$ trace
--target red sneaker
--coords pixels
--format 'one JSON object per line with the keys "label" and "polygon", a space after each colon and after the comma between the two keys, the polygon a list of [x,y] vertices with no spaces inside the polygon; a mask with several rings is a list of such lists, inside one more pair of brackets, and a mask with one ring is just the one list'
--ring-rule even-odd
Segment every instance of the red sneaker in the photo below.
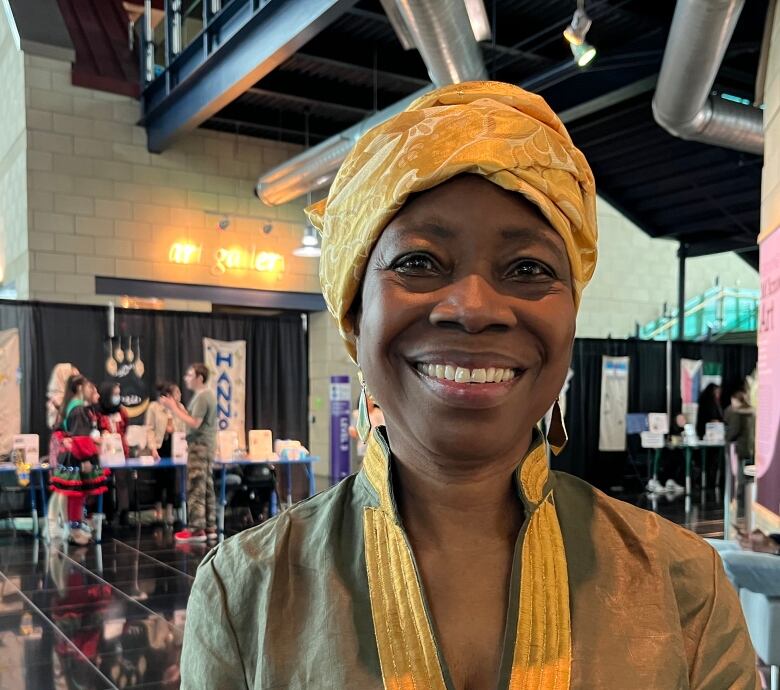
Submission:
{"label": "red sneaker", "polygon": [[208,539],[204,530],[193,530],[185,529],[174,534],[175,541],[184,542],[204,542]]}

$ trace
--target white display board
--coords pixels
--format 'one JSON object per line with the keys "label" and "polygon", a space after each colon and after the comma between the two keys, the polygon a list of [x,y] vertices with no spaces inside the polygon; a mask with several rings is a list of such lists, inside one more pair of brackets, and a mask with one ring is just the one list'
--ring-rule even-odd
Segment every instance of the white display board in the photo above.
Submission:
{"label": "white display board", "polygon": [[18,434],[13,437],[13,449],[20,449],[24,451],[24,455],[25,461],[32,466],[38,466],[40,456],[39,447],[39,438],[38,434]]}
{"label": "white display board", "polygon": [[602,375],[599,434],[599,451],[624,451],[626,447],[626,417],[628,409],[628,403],[629,357],[617,357],[603,356],[602,361]]}

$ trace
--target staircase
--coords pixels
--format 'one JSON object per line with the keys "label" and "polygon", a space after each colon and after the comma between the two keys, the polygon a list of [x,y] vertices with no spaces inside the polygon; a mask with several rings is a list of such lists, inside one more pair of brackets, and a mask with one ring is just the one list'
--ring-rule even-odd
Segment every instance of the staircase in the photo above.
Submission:
{"label": "staircase", "polygon": [[131,50],[129,43],[129,18],[121,0],[57,0],[76,52],[76,60],[73,66],[72,79],[74,85],[138,98],[140,93],[139,64],[135,49]]}
{"label": "staircase", "polygon": [[687,340],[696,341],[709,340],[727,343],[755,343],[758,317],[759,291],[740,288],[727,288],[716,286],[687,301],[685,305],[685,331],[681,339],[679,332],[678,310],[675,309],[639,328],[638,338],[648,340]]}

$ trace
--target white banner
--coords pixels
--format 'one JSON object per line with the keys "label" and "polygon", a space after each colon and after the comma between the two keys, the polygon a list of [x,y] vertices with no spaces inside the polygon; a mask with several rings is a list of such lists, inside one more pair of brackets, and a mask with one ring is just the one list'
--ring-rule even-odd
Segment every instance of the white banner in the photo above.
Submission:
{"label": "white banner", "polygon": [[246,357],[246,340],[227,342],[203,338],[204,362],[210,371],[208,385],[216,395],[218,431],[232,430],[237,433],[240,447],[246,447],[245,421]]}
{"label": "white banner", "polygon": [[628,407],[629,357],[616,357],[602,356],[602,377],[600,410],[599,451],[624,451],[626,447],[626,418]]}
{"label": "white banner", "polygon": [[21,433],[21,402],[20,379],[20,350],[18,329],[11,329],[0,332],[0,418],[2,422],[0,426],[0,454],[10,453],[13,447],[14,436]]}

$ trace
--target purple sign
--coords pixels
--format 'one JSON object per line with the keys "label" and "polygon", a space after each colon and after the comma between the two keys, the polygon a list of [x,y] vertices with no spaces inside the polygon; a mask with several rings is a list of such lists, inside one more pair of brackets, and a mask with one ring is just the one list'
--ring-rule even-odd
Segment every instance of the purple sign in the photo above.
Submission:
{"label": "purple sign", "polygon": [[342,376],[332,376],[330,386],[330,406],[331,416],[330,439],[331,473],[331,479],[335,483],[346,477],[351,473],[349,428],[352,408],[350,377],[342,374]]}

